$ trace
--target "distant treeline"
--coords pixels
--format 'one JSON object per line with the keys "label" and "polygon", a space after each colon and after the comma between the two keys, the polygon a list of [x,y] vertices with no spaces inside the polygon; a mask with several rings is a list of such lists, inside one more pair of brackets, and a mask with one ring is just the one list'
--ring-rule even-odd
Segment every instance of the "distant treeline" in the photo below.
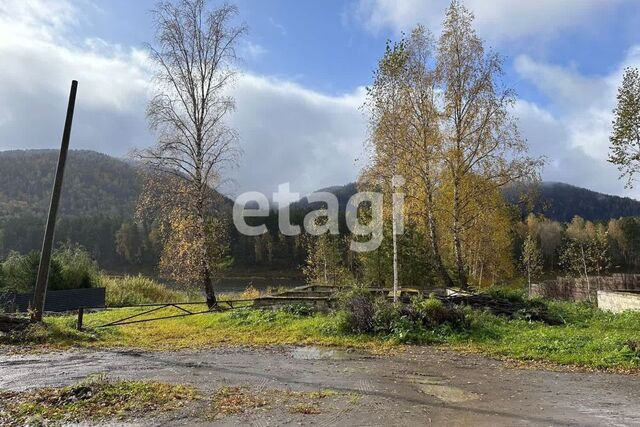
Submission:
{"label": "distant treeline", "polygon": [[[134,267],[151,268],[157,266],[160,250],[156,229],[153,224],[140,224],[133,221],[136,203],[142,187],[141,178],[134,164],[99,153],[88,151],[71,151],[64,185],[60,216],[56,232],[57,247],[74,242],[87,249],[102,268],[124,270]],[[0,259],[6,259],[12,251],[24,254],[40,249],[58,151],[50,150],[0,151]],[[518,222],[525,219],[527,209],[544,214],[548,221],[569,222],[576,215],[603,225],[610,229],[609,236],[615,235],[608,219],[629,216],[640,216],[640,202],[630,199],[605,195],[559,183],[543,183],[537,190],[512,188],[505,191],[505,198],[513,204],[524,201],[523,195],[533,194],[533,204],[521,203],[522,211],[519,218],[514,217],[514,230]],[[263,220],[270,232],[258,237],[241,236],[230,226],[230,253],[236,266],[255,266],[278,269],[297,269],[305,265],[309,246],[304,236],[282,236],[278,230],[278,215],[275,211]],[[640,251],[640,218],[623,218],[615,222],[625,237],[626,243],[613,252],[613,267],[636,268]],[[348,200],[357,190],[355,183],[323,189],[337,195],[341,209],[340,229],[344,236],[347,232],[344,220],[344,208]],[[292,224],[301,224],[306,213],[319,207],[302,200],[291,205]],[[418,234],[409,232],[404,240],[404,250],[419,256],[423,242]],[[382,252],[379,257],[372,256],[366,261],[373,265],[386,266]],[[520,241],[514,231],[514,260],[519,260]],[[549,269],[555,264],[548,252],[545,263]],[[417,277],[425,272],[416,272]],[[384,242],[381,251],[386,250]]]}

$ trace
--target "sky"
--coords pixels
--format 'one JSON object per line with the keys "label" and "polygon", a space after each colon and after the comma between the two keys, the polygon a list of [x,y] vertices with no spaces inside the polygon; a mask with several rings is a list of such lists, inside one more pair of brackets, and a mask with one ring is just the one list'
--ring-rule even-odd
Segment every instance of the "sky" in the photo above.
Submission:
{"label": "sky", "polygon": [[[232,183],[222,190],[232,196],[248,190],[272,194],[280,183],[290,182],[290,190],[304,194],[320,188],[354,181],[363,165],[366,117],[361,106],[387,39],[397,39],[420,22],[437,36],[448,0],[334,0],[312,1],[286,0],[236,0],[241,19],[250,30],[239,46],[241,74],[230,90],[236,100],[236,109],[228,121],[238,131],[243,154],[240,165],[229,173]],[[59,147],[70,81],[80,81],[71,142],[71,148],[95,150],[119,157],[155,142],[145,120],[145,107],[150,95],[150,68],[143,45],[154,40],[150,13],[155,1],[139,0],[0,0],[0,150]],[[616,92],[626,66],[640,66],[640,0],[548,0],[526,1],[500,0],[465,0],[465,5],[474,12],[476,29],[487,45],[504,56],[505,82],[518,93],[513,113],[533,155],[546,157],[543,180],[565,182],[602,192],[640,198],[640,189],[625,189],[614,166],[606,162]]]}

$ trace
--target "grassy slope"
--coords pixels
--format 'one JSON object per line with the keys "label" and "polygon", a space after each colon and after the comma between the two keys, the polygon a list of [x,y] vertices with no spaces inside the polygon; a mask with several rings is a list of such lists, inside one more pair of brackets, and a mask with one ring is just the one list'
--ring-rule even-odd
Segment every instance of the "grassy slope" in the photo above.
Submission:
{"label": "grassy slope", "polygon": [[[128,347],[154,350],[164,349],[200,348],[221,345],[311,345],[345,346],[375,350],[385,350],[401,344],[395,336],[387,337],[349,334],[343,330],[341,314],[321,315],[305,317],[283,312],[242,310],[223,313],[209,314],[117,327],[78,332],[74,330],[75,316],[50,317],[47,321],[50,330],[32,331],[30,338],[31,342],[43,342],[55,347],[63,347],[72,345],[102,347]],[[584,305],[565,303],[550,303],[551,308],[565,319],[566,324],[559,326],[549,326],[542,323],[522,320],[508,320],[485,313],[475,312],[469,314],[470,326],[461,330],[454,330],[445,325],[427,333],[425,341],[456,349],[470,350],[517,360],[535,360],[567,365],[624,370],[640,370],[640,313],[609,314]],[[89,328],[136,313],[136,309],[119,309],[85,315],[85,325]],[[174,308],[164,314],[179,314]]]}

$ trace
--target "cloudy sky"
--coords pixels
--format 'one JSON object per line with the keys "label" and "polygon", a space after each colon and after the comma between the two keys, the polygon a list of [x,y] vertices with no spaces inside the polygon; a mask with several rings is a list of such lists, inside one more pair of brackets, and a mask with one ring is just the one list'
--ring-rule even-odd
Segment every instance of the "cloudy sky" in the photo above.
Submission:
{"label": "cloudy sky", "polygon": [[[226,190],[231,194],[249,190],[273,192],[281,182],[291,182],[291,189],[301,193],[354,180],[361,165],[365,127],[361,107],[365,91],[386,42],[420,22],[438,34],[447,0],[332,0],[314,1],[282,0],[236,0],[243,20],[251,30],[240,46],[243,74],[233,88],[238,108],[230,120],[240,133],[244,157],[233,175],[235,185]],[[142,44],[153,39],[149,11],[155,2],[144,0],[0,0],[0,150],[57,147],[60,139],[70,80],[79,79],[79,92],[71,147],[96,150],[124,158],[131,149],[150,145],[154,140],[145,123],[144,110],[148,96],[149,70]],[[515,2],[511,0],[466,0],[466,5],[475,12],[477,29],[488,45],[504,55],[507,81],[519,93],[515,113],[533,154],[547,156],[543,178],[583,186],[602,192],[640,197],[640,190],[625,190],[616,169],[605,161],[616,91],[625,66],[640,66],[640,2],[635,0],[544,0]]]}

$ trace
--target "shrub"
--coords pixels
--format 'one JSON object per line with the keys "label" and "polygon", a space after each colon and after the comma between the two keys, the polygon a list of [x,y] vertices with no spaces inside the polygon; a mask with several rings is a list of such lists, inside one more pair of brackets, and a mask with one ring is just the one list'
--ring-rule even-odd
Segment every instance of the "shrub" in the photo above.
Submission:
{"label": "shrub", "polygon": [[[5,289],[12,291],[28,293],[34,290],[40,260],[40,256],[38,252],[32,252],[26,255],[22,255],[16,252],[11,252],[2,265],[3,273],[5,277]],[[49,289],[55,290],[63,287],[63,281],[60,264],[54,259],[52,259],[49,272]]]}
{"label": "shrub", "polygon": [[385,299],[376,300],[374,306],[375,311],[374,318],[374,332],[394,339],[402,343],[425,343],[434,341],[441,326],[446,325],[451,328],[457,328],[466,324],[464,313],[459,308],[447,307],[439,300],[434,298],[414,298],[409,305],[394,304]]}
{"label": "shrub", "polygon": [[53,262],[58,264],[60,269],[61,283],[56,287],[50,285],[50,289],[72,289],[89,288],[98,283],[99,273],[97,264],[86,250],[78,245],[64,246],[53,254]]}
{"label": "shrub", "polygon": [[379,298],[375,300],[374,305],[373,332],[385,335],[392,333],[393,325],[398,322],[402,315],[401,306],[392,303],[384,298]]}
{"label": "shrub", "polygon": [[411,306],[407,307],[412,311],[412,316],[415,321],[419,322],[428,327],[435,327],[447,323],[455,326],[464,324],[465,318],[464,314],[460,309],[453,307],[446,307],[440,299],[429,297],[431,298],[413,298]]}
{"label": "shrub", "polygon": [[259,290],[254,287],[253,285],[249,285],[242,293],[241,296],[242,299],[254,299],[260,297],[261,294]]}
{"label": "shrub", "polygon": [[366,289],[356,286],[347,291],[340,296],[340,306],[346,312],[345,321],[345,327],[349,332],[358,333],[369,333],[374,331],[374,320],[375,310],[373,297]]}
{"label": "shrub", "polygon": [[513,303],[519,303],[524,304],[527,300],[526,296],[523,290],[519,289],[510,289],[496,286],[488,289],[483,293],[495,299],[507,301]]}
{"label": "shrub", "polygon": [[282,311],[299,317],[310,316],[314,314],[314,308],[308,304],[302,303],[297,303],[293,304],[287,304],[282,307]]}
{"label": "shrub", "polygon": [[106,289],[106,300],[107,306],[117,306],[142,304],[175,302],[186,301],[189,299],[187,294],[179,291],[172,290],[161,284],[141,275],[136,276],[127,276],[120,278],[102,276],[101,283]]}
{"label": "shrub", "polygon": [[[98,268],[88,252],[79,246],[65,246],[55,251],[52,257],[49,272],[48,290],[56,290],[86,288],[94,286],[98,280]],[[4,277],[0,284],[0,289],[10,290],[18,292],[32,292],[35,286],[40,259],[40,254],[34,251],[26,255],[22,255],[16,252],[11,252],[3,264],[1,270]]]}

